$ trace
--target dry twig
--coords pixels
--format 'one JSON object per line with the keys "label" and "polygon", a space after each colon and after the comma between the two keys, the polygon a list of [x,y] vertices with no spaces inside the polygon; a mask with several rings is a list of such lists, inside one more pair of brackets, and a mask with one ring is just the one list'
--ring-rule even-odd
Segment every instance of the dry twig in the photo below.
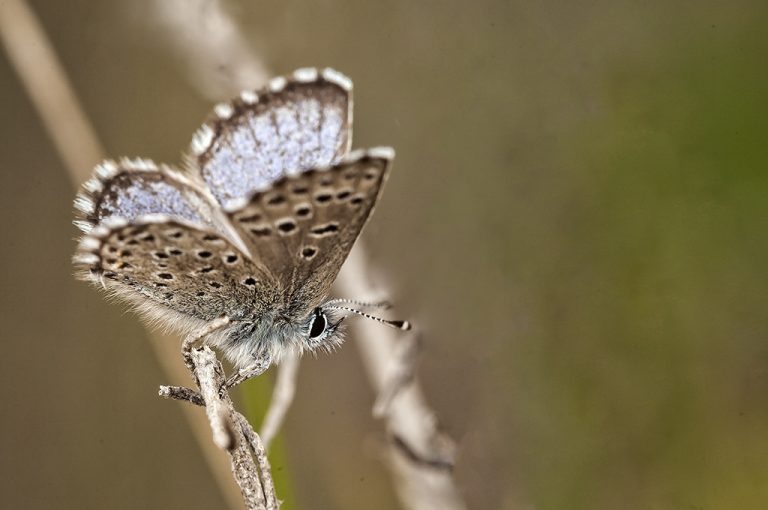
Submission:
{"label": "dry twig", "polygon": [[263,446],[258,436],[244,417],[234,409],[234,405],[225,388],[226,381],[222,366],[211,349],[206,346],[199,348],[192,348],[190,343],[185,342],[185,346],[190,348],[184,354],[192,374],[199,388],[199,393],[188,388],[161,386],[159,393],[163,397],[184,400],[197,405],[203,404],[206,410],[215,443],[229,454],[232,471],[247,509],[252,510],[275,510],[278,506],[268,460]]}
{"label": "dry twig", "polygon": [[[439,430],[435,416],[427,404],[419,384],[413,374],[413,356],[409,360],[407,347],[398,355],[398,343],[402,341],[394,330],[382,328],[371,321],[355,321],[352,326],[365,367],[373,385],[379,395],[377,410],[385,422],[390,441],[388,453],[389,465],[396,480],[395,487],[401,500],[406,507],[414,509],[428,509],[461,510],[465,506],[452,475],[452,468],[455,462],[455,447],[453,441]],[[367,263],[362,247],[358,244],[343,267],[337,283],[343,295],[366,296],[379,294],[369,281],[370,267]]]}
{"label": "dry twig", "polygon": [[150,4],[154,15],[150,19],[159,22],[162,28],[159,34],[174,51],[174,55],[184,64],[192,82],[205,97],[214,101],[219,101],[243,90],[255,88],[266,82],[269,77],[266,66],[261,59],[255,55],[246,39],[220,2],[216,0],[152,0]]}

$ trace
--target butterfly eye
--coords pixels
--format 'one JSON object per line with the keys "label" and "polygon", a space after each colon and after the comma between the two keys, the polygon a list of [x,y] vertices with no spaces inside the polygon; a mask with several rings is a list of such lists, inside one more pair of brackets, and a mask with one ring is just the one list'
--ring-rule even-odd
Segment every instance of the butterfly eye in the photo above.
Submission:
{"label": "butterfly eye", "polygon": [[319,308],[315,310],[313,318],[310,327],[309,338],[312,339],[318,338],[320,336],[324,333],[327,325],[327,320],[325,314],[321,312]]}

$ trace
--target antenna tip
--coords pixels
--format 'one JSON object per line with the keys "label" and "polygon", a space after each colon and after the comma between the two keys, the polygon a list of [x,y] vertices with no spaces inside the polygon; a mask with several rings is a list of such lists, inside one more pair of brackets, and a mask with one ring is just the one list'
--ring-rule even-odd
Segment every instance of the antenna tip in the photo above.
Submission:
{"label": "antenna tip", "polygon": [[411,329],[411,323],[408,321],[391,321],[392,324],[400,329],[404,331],[407,331]]}

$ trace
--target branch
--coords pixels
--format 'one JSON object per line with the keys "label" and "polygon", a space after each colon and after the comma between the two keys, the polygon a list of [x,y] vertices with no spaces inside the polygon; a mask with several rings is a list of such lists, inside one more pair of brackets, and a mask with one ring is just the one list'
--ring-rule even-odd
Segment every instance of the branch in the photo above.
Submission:
{"label": "branch", "polygon": [[377,396],[372,412],[375,418],[386,418],[390,411],[392,403],[402,390],[408,387],[415,379],[419,352],[421,347],[420,336],[416,333],[410,337],[402,339],[388,365],[383,385]]}
{"label": "branch", "polygon": [[257,57],[233,20],[218,0],[151,0],[150,7],[161,26],[160,34],[173,51],[175,56],[184,63],[192,82],[204,96],[213,101],[219,101],[234,95],[245,89],[253,89],[266,82],[269,77],[266,66],[261,59]]}
{"label": "branch", "polygon": [[202,401],[212,430],[214,443],[229,454],[232,472],[248,510],[276,510],[278,506],[268,460],[264,449],[258,436],[244,417],[234,409],[234,405],[225,388],[224,371],[214,352],[208,347],[193,348],[185,352],[185,359],[199,388],[199,393],[191,389],[162,386],[160,390],[160,396],[185,400],[197,405]]}
{"label": "branch", "polygon": [[[389,465],[397,482],[395,486],[401,501],[410,509],[428,509],[461,510],[465,506],[452,475],[452,469],[455,462],[455,447],[453,441],[439,430],[434,414],[427,404],[420,386],[414,375],[414,360],[417,342],[412,340],[411,346],[401,347],[398,354],[398,343],[403,342],[395,331],[381,327],[372,321],[355,321],[352,325],[364,365],[373,385],[379,396],[375,410],[384,419],[390,441],[388,451]],[[342,294],[352,296],[381,295],[368,280],[371,269],[365,258],[363,247],[359,241],[340,272],[337,284]]]}
{"label": "branch", "polygon": [[277,499],[273,481],[271,474],[271,469],[266,452],[266,447],[259,437],[253,430],[248,421],[242,414],[238,413],[237,418],[238,422],[241,426],[252,452],[256,457],[260,471],[263,475],[264,491],[266,498],[267,510],[273,510],[279,508],[279,503]]}
{"label": "branch", "polygon": [[[212,350],[208,346],[196,347],[200,343],[204,342],[209,335],[230,323],[229,317],[222,316],[209,322],[197,332],[188,335],[182,343],[182,358],[200,392],[182,387],[161,386],[159,393],[162,397],[188,401],[193,404],[204,406],[213,435],[214,444],[230,454],[231,469],[247,508],[259,510],[277,508],[276,498],[268,460],[260,439],[242,415],[236,411],[228,392],[230,385],[224,374],[223,368]],[[258,464],[254,463],[254,456]]]}
{"label": "branch", "polygon": [[197,392],[189,388],[180,386],[171,386],[161,385],[158,392],[159,396],[168,399],[185,401],[197,406],[205,407],[206,403],[202,396]]}
{"label": "branch", "polygon": [[0,4],[0,37],[10,60],[45,127],[75,186],[87,178],[93,166],[103,159],[104,151],[93,128],[84,113],[50,42],[36,16],[24,0],[6,0]]}
{"label": "branch", "polygon": [[194,365],[194,374],[200,385],[200,392],[206,404],[206,409],[216,444],[229,452],[233,474],[241,491],[247,509],[267,509],[274,510],[277,505],[267,503],[276,501],[269,465],[263,447],[259,447],[260,441],[248,422],[235,409],[228,392],[220,390],[226,382],[222,367],[212,350],[206,346],[200,349],[192,349],[191,358]]}

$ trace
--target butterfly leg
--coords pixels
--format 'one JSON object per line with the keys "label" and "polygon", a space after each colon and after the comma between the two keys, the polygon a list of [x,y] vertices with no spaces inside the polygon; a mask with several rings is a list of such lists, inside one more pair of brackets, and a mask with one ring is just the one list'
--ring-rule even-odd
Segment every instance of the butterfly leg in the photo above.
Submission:
{"label": "butterfly leg", "polygon": [[229,324],[231,320],[226,316],[222,316],[208,323],[203,327],[196,331],[186,336],[182,343],[182,354],[185,364],[193,374],[195,366],[192,361],[191,352],[200,342],[205,340],[207,336],[216,331]]}
{"label": "butterfly leg", "polygon": [[225,382],[223,389],[227,390],[249,379],[260,375],[266,371],[270,366],[272,361],[271,356],[267,355],[259,358],[254,358],[254,362],[252,364],[240,369]]}

